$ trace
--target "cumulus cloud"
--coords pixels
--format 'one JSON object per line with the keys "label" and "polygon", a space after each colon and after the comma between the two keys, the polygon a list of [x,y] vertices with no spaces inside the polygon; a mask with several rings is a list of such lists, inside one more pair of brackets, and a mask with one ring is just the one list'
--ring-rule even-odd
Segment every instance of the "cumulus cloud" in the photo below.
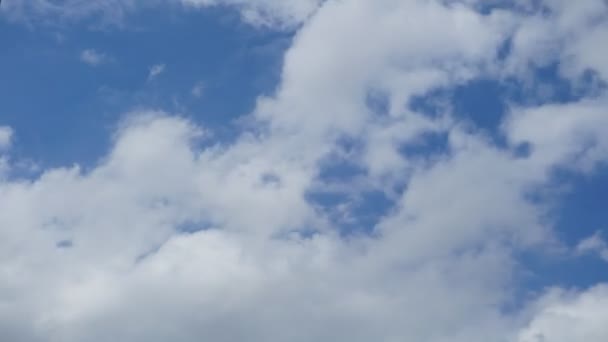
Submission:
{"label": "cumulus cloud", "polygon": [[[587,99],[566,104],[551,104],[525,109],[514,110],[513,114],[505,124],[509,136],[515,144],[527,142],[532,144],[534,152],[538,157],[538,163],[548,166],[558,163],[567,164],[569,168],[579,169],[581,171],[592,171],[597,165],[608,157],[608,137],[600,133],[608,124],[608,118],[605,107],[608,99],[605,95],[599,98]],[[583,151],[580,146],[587,146]]]}
{"label": "cumulus cloud", "polygon": [[[9,308],[2,312],[7,331],[25,324],[27,334],[34,334],[41,340],[102,341],[102,329],[134,341],[217,339],[281,341],[288,339],[302,342],[311,339],[364,341],[376,337],[394,339],[406,336],[430,340],[436,336],[462,335],[455,340],[469,341],[482,336],[499,336],[506,328],[491,304],[501,301],[498,289],[509,265],[500,249],[417,262],[415,270],[399,269],[399,263],[411,261],[409,253],[387,255],[385,250],[391,235],[378,241],[362,238],[357,243],[341,239],[314,211],[302,196],[314,172],[305,161],[287,161],[285,151],[275,150],[275,141],[243,140],[234,146],[200,151],[194,147],[201,130],[187,121],[158,113],[141,113],[121,127],[113,150],[101,165],[87,174],[76,168],[48,170],[36,181],[1,184],[0,223],[2,228],[3,293],[14,293],[8,303],[19,305],[23,316],[14,316]],[[28,297],[43,282],[45,287],[43,299]],[[320,231],[309,238],[298,231],[314,226]],[[264,183],[264,174],[273,173],[280,184]],[[159,323],[159,314],[180,317]],[[439,327],[429,322],[437,316],[446,324]],[[53,201],[59,190],[68,195],[61,201]],[[22,340],[35,338],[22,334]]]}
{"label": "cumulus cloud", "polygon": [[533,12],[522,20],[512,38],[512,50],[505,70],[518,70],[525,73],[530,66],[546,66],[559,61],[562,75],[569,78],[576,78],[586,71],[591,70],[601,75],[605,80],[608,75],[608,66],[604,60],[596,57],[603,52],[604,46],[598,43],[604,39],[608,33],[605,17],[608,13],[606,2],[602,0],[583,0],[574,2],[570,1],[545,1],[541,4],[547,11],[547,15],[543,15]]}
{"label": "cumulus cloud", "polygon": [[[551,185],[551,170],[559,166],[591,174],[608,156],[605,91],[572,102],[510,107],[500,127],[505,146],[498,146],[483,133],[464,124],[446,107],[433,116],[411,107],[412,98],[480,78],[527,77],[526,71],[558,42],[593,31],[603,38],[600,26],[587,25],[590,13],[606,9],[589,0],[582,6],[547,0],[551,15],[513,7],[481,14],[478,1],[352,1],[315,2],[235,1],[189,1],[196,6],[227,4],[258,12],[267,21],[265,11],[278,10],[282,22],[305,21],[286,54],[277,93],[260,98],[250,118],[256,129],[243,132],[233,143],[203,142],[207,130],[175,114],[142,110],[128,114],[116,130],[112,147],[94,168],[85,171],[76,166],[44,170],[39,177],[27,180],[0,180],[0,333],[13,341],[105,341],[109,338],[132,341],[329,341],[518,342],[605,341],[606,289],[601,285],[579,294],[556,289],[519,311],[504,311],[517,291],[518,251],[537,250],[556,238],[546,220],[546,204],[528,200],[529,189]],[[314,202],[310,195],[330,190],[362,199],[371,190],[382,193],[391,201],[390,209],[361,233],[346,234],[332,215],[332,206]],[[603,79],[603,63],[581,46],[565,54],[550,53],[551,58],[573,64],[562,73],[574,83],[583,69],[595,71]],[[420,143],[429,133],[446,135],[445,150],[420,159],[400,152],[404,145]],[[346,180],[346,187],[322,177],[325,170],[341,162],[360,168],[360,178]],[[512,153],[522,143],[530,144],[530,153],[525,158]],[[150,80],[164,71],[164,63],[150,68]],[[511,40],[514,47],[505,59],[498,53]],[[345,215],[357,218],[357,212],[347,206]],[[593,241],[582,244],[582,251],[598,245]],[[345,151],[345,141],[352,142],[354,151]],[[538,23],[559,29],[535,28]]]}
{"label": "cumulus cloud", "polygon": [[608,288],[602,285],[580,293],[554,290],[539,302],[540,311],[530,324],[519,336],[518,342],[556,342],[579,341],[599,342],[608,339],[608,328],[605,323],[608,318]]}

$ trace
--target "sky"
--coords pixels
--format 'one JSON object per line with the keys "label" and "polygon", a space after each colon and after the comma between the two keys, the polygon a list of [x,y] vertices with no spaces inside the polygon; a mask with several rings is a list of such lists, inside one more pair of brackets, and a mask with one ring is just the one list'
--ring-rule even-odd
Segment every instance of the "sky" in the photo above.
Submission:
{"label": "sky", "polygon": [[581,0],[3,0],[0,7],[0,339],[15,342],[191,341],[254,342],[402,342],[606,342],[608,336],[608,127],[608,0]]}

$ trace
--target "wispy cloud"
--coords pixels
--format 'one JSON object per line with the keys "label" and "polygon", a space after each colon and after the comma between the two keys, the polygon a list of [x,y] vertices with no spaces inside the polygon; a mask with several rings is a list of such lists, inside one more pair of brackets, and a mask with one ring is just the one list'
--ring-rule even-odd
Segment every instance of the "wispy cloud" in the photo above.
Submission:
{"label": "wispy cloud", "polygon": [[199,98],[203,95],[205,88],[205,87],[203,82],[197,82],[193,87],[191,91],[191,95],[197,98]]}
{"label": "wispy cloud", "polygon": [[602,259],[608,262],[608,245],[602,237],[601,233],[597,231],[597,233],[579,243],[576,248],[576,252],[579,254],[586,254],[593,253],[598,255]]}
{"label": "wispy cloud", "polygon": [[154,65],[150,68],[148,76],[148,81],[151,81],[157,77],[165,71],[166,67],[166,65],[164,64],[157,64],[155,65]]}
{"label": "wispy cloud", "polygon": [[10,127],[4,126],[0,126],[0,150],[7,149],[11,144],[13,135],[13,131]]}
{"label": "wispy cloud", "polygon": [[106,63],[110,61],[110,57],[106,54],[95,50],[93,49],[86,49],[81,52],[80,56],[80,60],[85,63],[92,66],[98,66]]}

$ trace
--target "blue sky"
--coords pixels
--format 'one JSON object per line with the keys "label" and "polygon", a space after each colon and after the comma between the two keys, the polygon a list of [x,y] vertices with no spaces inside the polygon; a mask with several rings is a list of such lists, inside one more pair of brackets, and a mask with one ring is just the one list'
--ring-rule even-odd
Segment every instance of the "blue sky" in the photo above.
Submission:
{"label": "blue sky", "polygon": [[[49,166],[57,166],[75,163],[92,164],[108,150],[109,139],[122,113],[138,107],[150,107],[179,112],[197,122],[229,131],[234,119],[251,111],[258,95],[271,92],[279,76],[282,55],[292,34],[251,28],[240,22],[237,13],[224,9],[211,9],[194,13],[177,8],[154,8],[129,16],[129,27],[119,30],[114,27],[95,28],[91,22],[79,22],[67,27],[31,27],[3,21],[1,34],[6,46],[2,57],[2,77],[16,82],[3,82],[3,123],[19,131],[19,142],[14,149],[24,157]],[[106,56],[107,61],[93,67],[80,60],[84,50],[91,50]],[[153,81],[148,82],[148,74],[151,67],[163,64],[167,71]],[[192,91],[198,84],[202,88],[201,95],[193,95]]]}
{"label": "blue sky", "polygon": [[331,341],[604,342],[608,335],[608,259],[608,57],[608,2],[601,0],[480,1],[362,0],[234,0],[94,1],[4,0],[0,8],[0,334],[13,341],[203,341]]}

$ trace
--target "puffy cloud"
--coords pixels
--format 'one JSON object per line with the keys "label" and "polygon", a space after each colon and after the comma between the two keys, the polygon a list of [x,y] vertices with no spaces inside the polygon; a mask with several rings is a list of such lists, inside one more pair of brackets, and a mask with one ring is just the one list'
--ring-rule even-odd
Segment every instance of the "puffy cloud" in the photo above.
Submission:
{"label": "puffy cloud", "polygon": [[[302,168],[298,160],[291,162],[267,149],[267,142],[244,139],[232,147],[215,146],[201,151],[195,148],[197,139],[204,139],[204,131],[181,119],[157,113],[139,113],[121,127],[110,155],[97,167],[86,174],[77,168],[49,170],[33,182],[7,182],[0,184],[1,268],[3,304],[0,314],[15,332],[14,340],[71,341],[102,341],[110,334],[135,341],[176,339],[253,340],[354,340],[415,338],[437,342],[450,336],[455,341],[487,340],[502,335],[507,327],[494,307],[502,300],[499,288],[510,267],[507,256],[498,248],[417,263],[413,269],[398,266],[409,253],[387,259],[382,253],[386,239],[376,242],[364,237],[353,241],[342,239],[331,228],[308,237],[296,232],[325,226],[303,197],[307,184],[315,174]],[[264,174],[272,173],[277,181],[264,181]],[[433,316],[442,323],[430,323]]]}
{"label": "puffy cloud", "polygon": [[[108,333],[137,342],[173,339],[259,340],[272,341],[311,339],[349,341],[414,339],[428,341],[501,341],[515,329],[513,320],[503,316],[499,308],[509,300],[507,288],[515,265],[502,238],[510,233],[518,241],[534,241],[535,207],[517,197],[521,190],[512,158],[474,137],[452,137],[458,152],[449,160],[415,176],[403,198],[403,207],[383,223],[380,237],[341,238],[306,201],[304,194],[316,172],[300,160],[289,160],[273,139],[244,137],[232,146],[216,145],[200,150],[198,140],[205,139],[206,131],[182,119],[161,113],[136,113],[120,127],[111,153],[94,169],[86,173],[76,168],[49,170],[35,181],[5,182],[0,185],[0,205],[2,289],[5,329],[17,341],[103,341]],[[311,236],[299,233],[313,227],[318,231]],[[495,174],[494,178],[482,177],[478,172]],[[494,164],[492,172],[482,168]]]}
{"label": "puffy cloud", "polygon": [[512,49],[509,59],[507,70],[521,70],[525,72],[530,65],[545,66],[549,64],[559,62],[562,75],[572,79],[578,78],[586,71],[591,70],[597,72],[604,80],[608,79],[608,66],[605,61],[597,56],[602,54],[604,47],[600,42],[605,40],[608,36],[606,21],[608,14],[608,6],[604,0],[584,0],[575,2],[556,0],[549,0],[541,3],[545,9],[523,17],[512,40]]}
{"label": "puffy cloud", "polygon": [[[509,109],[502,126],[506,146],[497,146],[487,136],[463,124],[447,108],[434,117],[411,108],[411,99],[439,88],[452,87],[480,77],[502,77],[502,65],[511,75],[543,54],[534,50],[538,42],[565,39],[569,32],[596,30],[586,24],[591,7],[578,7],[579,11],[561,10],[566,2],[547,2],[554,14],[546,18],[509,8],[483,14],[476,10],[478,2],[432,1],[327,1],[316,10],[317,2],[237,1],[189,1],[196,6],[229,4],[260,14],[253,21],[289,23],[305,21],[286,55],[281,82],[275,95],[261,98],[249,119],[253,126],[231,143],[214,142],[207,130],[179,116],[160,112],[142,111],[128,115],[116,131],[112,148],[94,168],[83,172],[79,167],[48,169],[32,180],[0,180],[0,330],[13,341],[184,341],[371,341],[478,342],[580,340],[587,336],[603,340],[602,286],[574,296],[558,291],[520,312],[508,313],[503,309],[514,301],[520,264],[513,254],[555,240],[546,221],[546,207],[525,197],[532,187],[551,183],[549,169],[576,164],[575,172],[590,172],[608,157],[605,135],[605,94],[571,103]],[[359,179],[346,181],[348,195],[364,197],[371,188],[389,197],[391,208],[362,233],[344,234],[325,208],[309,197],[311,191],[324,191],[335,185],[321,176],[336,155],[361,168]],[[446,135],[445,151],[420,159],[401,152],[403,145],[418,143],[431,133]],[[581,48],[572,50],[574,64],[601,70],[601,65]],[[550,22],[561,30],[538,29],[531,40],[526,33],[537,20]],[[513,38],[512,56],[501,62],[499,50]],[[532,146],[528,157],[517,156],[512,150],[524,142]],[[354,151],[346,151],[345,142],[352,142]],[[571,321],[575,329],[561,331]]]}
{"label": "puffy cloud", "polygon": [[580,293],[554,290],[539,302],[540,311],[533,319],[528,327],[520,333],[518,342],[552,342],[583,341],[595,342],[605,341],[608,337],[608,328],[605,323],[608,318],[608,288],[604,286],[599,286]]}
{"label": "puffy cloud", "polygon": [[593,170],[597,163],[604,161],[608,156],[608,137],[601,133],[608,125],[608,118],[606,110],[606,96],[600,98],[588,99],[565,104],[550,104],[533,108],[515,110],[513,114],[505,124],[509,136],[515,144],[520,143],[530,143],[534,154],[540,167],[549,167],[557,163],[570,165],[569,167],[587,171]]}

